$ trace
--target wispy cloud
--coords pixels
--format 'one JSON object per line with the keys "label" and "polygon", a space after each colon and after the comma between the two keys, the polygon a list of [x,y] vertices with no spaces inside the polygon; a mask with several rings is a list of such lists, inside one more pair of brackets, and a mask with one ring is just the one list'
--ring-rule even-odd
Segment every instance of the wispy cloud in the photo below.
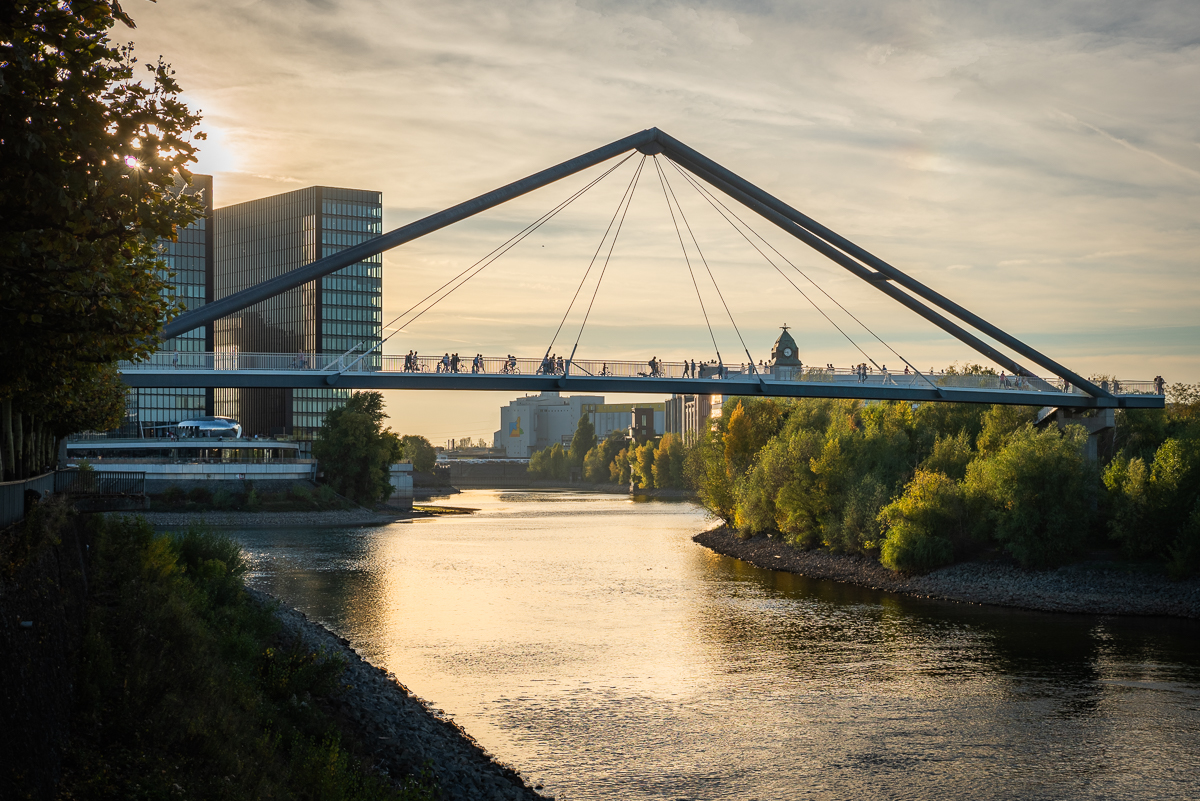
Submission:
{"label": "wispy cloud", "polygon": [[[138,45],[146,54],[165,54],[214,133],[217,202],[224,205],[316,183],[381,189],[392,228],[639,129],[657,125],[986,317],[1015,331],[1094,331],[1089,346],[1064,335],[1055,354],[1079,371],[1197,380],[1196,342],[1178,344],[1200,307],[1200,184],[1200,92],[1200,18],[1192,1],[1135,3],[1100,0],[924,3],[916,0],[789,3],[707,0],[703,3],[521,0],[326,0],[322,2],[179,0],[136,8]],[[398,345],[440,351],[449,342],[475,342],[467,350],[541,352],[587,264],[626,180],[615,178],[426,317]],[[621,239],[582,346],[629,356],[698,352],[708,338],[659,189],[642,184]],[[857,359],[827,323],[692,195],[684,200],[731,307],[755,353],[765,355],[781,322],[794,326],[807,359],[820,363]],[[490,249],[580,184],[557,186],[386,255],[385,307],[397,311]],[[889,339],[906,344],[921,362],[971,359],[973,354],[789,238],[760,225],[766,236]]]}

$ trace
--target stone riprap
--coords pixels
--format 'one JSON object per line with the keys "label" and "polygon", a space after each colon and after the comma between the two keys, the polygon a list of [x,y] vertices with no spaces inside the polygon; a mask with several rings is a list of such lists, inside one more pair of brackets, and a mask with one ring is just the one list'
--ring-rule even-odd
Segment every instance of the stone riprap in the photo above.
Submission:
{"label": "stone riprap", "polygon": [[694,541],[720,554],[735,557],[760,567],[915,596],[1043,611],[1119,615],[1155,615],[1200,618],[1200,579],[1174,582],[1157,575],[1106,570],[1101,566],[1083,563],[1045,571],[1027,571],[1011,565],[992,562],[966,562],[916,576],[900,575],[865,557],[800,550],[763,536],[743,540],[725,526],[696,535]]}
{"label": "stone riprap", "polygon": [[[412,693],[391,674],[370,664],[355,652],[349,643],[295,610],[279,604],[275,611],[287,638],[297,638],[309,648],[343,653],[347,666],[340,680],[349,687],[332,700],[335,710],[357,730],[358,739],[372,749],[371,757],[377,766],[393,777],[417,774],[428,765],[440,784],[445,801],[544,801],[548,798],[530,788],[516,770],[497,761],[440,710],[432,708]],[[261,591],[248,590],[261,604],[276,605],[276,599]]]}

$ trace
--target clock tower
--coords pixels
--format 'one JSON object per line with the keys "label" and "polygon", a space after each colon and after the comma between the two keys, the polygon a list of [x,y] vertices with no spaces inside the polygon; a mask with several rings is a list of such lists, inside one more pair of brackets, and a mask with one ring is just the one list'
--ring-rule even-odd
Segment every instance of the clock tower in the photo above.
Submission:
{"label": "clock tower", "polygon": [[802,364],[798,354],[798,349],[795,341],[788,331],[788,326],[783,324],[781,334],[774,345],[771,355],[773,367],[800,368]]}

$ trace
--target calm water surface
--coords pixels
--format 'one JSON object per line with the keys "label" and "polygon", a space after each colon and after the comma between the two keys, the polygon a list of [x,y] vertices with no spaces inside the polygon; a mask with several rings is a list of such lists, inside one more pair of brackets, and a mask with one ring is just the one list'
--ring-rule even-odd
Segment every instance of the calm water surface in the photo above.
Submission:
{"label": "calm water surface", "polygon": [[446,501],[480,511],[371,529],[236,532],[256,566],[251,581],[343,635],[363,654],[453,717],[489,750],[539,780],[559,799],[1200,799],[1200,625],[1189,621],[1051,615],[912,599],[769,571],[711,553],[690,540],[709,524],[695,505],[566,492],[473,491]]}

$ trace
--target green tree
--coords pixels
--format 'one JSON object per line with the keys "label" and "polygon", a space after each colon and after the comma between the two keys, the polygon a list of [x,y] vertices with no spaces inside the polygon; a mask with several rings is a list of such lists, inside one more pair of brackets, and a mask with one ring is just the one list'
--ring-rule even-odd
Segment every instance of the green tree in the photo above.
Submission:
{"label": "green tree", "polygon": [[1083,453],[1088,434],[1081,426],[1068,426],[1064,432],[1053,429],[1040,432],[1029,423],[1006,436],[1002,447],[992,455],[975,459],[968,468],[965,486],[969,499],[987,510],[981,522],[998,542],[1023,565],[1029,567],[1047,567],[1062,563],[1082,546],[1090,527],[1097,480]]}
{"label": "green tree", "polygon": [[668,433],[663,436],[654,452],[652,471],[655,488],[661,489],[670,488],[678,489],[684,487],[684,471],[685,451],[682,439],[678,434]]}
{"label": "green tree", "polygon": [[326,415],[313,446],[313,455],[320,462],[327,482],[339,493],[360,503],[369,503],[386,498],[391,494],[389,466],[401,457],[401,441],[389,430],[381,426],[387,415],[383,411],[383,397],[380,392],[355,392],[342,407],[331,411]]}
{"label": "green tree", "polygon": [[401,458],[406,459],[412,462],[414,472],[431,472],[436,462],[436,450],[426,437],[418,435],[405,435],[399,439]]}
{"label": "green tree", "polygon": [[584,411],[579,420],[571,442],[569,454],[571,463],[576,466],[581,466],[587,453],[595,446],[596,442],[595,428],[591,421],[588,413]]}
{"label": "green tree", "polygon": [[925,572],[950,563],[954,557],[956,544],[964,543],[968,537],[968,513],[964,494],[957,483],[942,473],[919,469],[900,497],[888,504],[879,512],[879,519],[885,529],[884,538],[880,548],[880,562],[893,570],[908,572]]}
{"label": "green tree", "polygon": [[626,446],[627,441],[625,432],[621,430],[610,431],[603,441],[587,452],[583,467],[585,480],[595,483],[617,483],[617,478],[612,471],[614,462],[618,455]]}
{"label": "green tree", "polygon": [[[180,100],[173,69],[161,60],[148,66],[147,84],[134,80],[136,59],[131,48],[113,46],[108,33],[117,21],[133,27],[130,19],[113,0],[71,0],[59,3],[18,0],[0,6],[0,363],[5,364],[0,384],[5,433],[17,426],[36,435],[28,442],[46,444],[48,431],[60,436],[85,425],[110,428],[120,422],[116,404],[104,403],[78,416],[82,398],[104,396],[115,382],[114,361],[144,357],[156,348],[161,322],[180,308],[167,288],[154,245],[199,217],[198,201],[177,191],[177,179],[191,180],[186,168],[195,158],[198,118]],[[31,458],[13,441],[4,448],[4,469],[10,476]]]}

